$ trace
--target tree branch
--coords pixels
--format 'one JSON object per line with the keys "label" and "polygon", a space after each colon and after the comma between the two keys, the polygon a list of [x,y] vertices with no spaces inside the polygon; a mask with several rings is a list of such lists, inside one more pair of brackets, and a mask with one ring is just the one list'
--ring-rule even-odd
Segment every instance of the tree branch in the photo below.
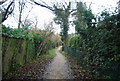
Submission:
{"label": "tree branch", "polygon": [[8,17],[8,15],[12,13],[14,9],[14,7],[10,12],[9,10],[12,5],[14,2],[14,0],[8,5],[8,6],[5,12],[5,14],[3,11],[4,14],[1,21],[0,20],[0,24],[5,21]]}
{"label": "tree branch", "polygon": [[52,11],[54,11],[53,7],[51,7],[47,5],[47,6],[40,3],[35,2],[37,1],[31,0],[29,1],[31,1],[35,3],[35,4],[40,6],[43,7],[44,7]]}
{"label": "tree branch", "polygon": [[7,1],[8,0],[3,0],[5,1],[0,1],[0,5],[1,5]]}

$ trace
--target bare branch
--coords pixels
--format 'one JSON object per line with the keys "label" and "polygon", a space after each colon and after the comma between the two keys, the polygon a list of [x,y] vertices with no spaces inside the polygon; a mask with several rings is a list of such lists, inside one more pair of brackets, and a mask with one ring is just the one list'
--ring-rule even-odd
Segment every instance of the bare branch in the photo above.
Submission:
{"label": "bare branch", "polygon": [[50,7],[50,6],[39,3],[33,0],[29,0],[35,3],[37,5],[38,5],[42,7],[44,7],[52,11],[54,11],[53,7]]}
{"label": "bare branch", "polygon": [[91,10],[92,1],[89,6],[89,10]]}
{"label": "bare branch", "polygon": [[12,13],[14,9],[14,6],[12,10],[11,8],[10,12],[9,10],[14,3],[14,0],[8,5],[8,6],[6,10],[5,11],[4,13],[3,11],[3,16],[1,22],[0,20],[0,24],[5,21],[8,17],[8,15]]}
{"label": "bare branch", "polygon": [[3,0],[5,1],[0,1],[0,5],[1,5],[7,1],[8,0]]}
{"label": "bare branch", "polygon": [[35,29],[37,29],[38,21],[37,17],[35,17]]}
{"label": "bare branch", "polygon": [[29,10],[29,11],[25,19],[23,24],[27,21],[27,17],[28,18],[31,11],[32,11],[33,7]]}

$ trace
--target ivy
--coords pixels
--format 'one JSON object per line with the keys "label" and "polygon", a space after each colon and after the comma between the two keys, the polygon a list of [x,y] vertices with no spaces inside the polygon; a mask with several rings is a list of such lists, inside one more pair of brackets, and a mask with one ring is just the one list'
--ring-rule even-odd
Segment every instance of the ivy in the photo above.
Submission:
{"label": "ivy", "polygon": [[[97,25],[96,26],[92,25],[92,19],[94,19],[94,16],[91,11],[86,9],[83,6],[83,11],[80,12],[79,9],[76,13],[77,20],[74,21],[76,32],[77,30],[77,35],[73,36],[69,41],[69,47],[71,48],[78,49],[77,55],[78,63],[82,65],[83,67],[87,68],[88,71],[90,71],[93,77],[107,79],[120,79],[120,70],[119,72],[120,66],[120,46],[120,42],[119,44],[120,37],[120,33],[119,28],[120,30],[119,20],[117,19],[120,15],[118,14],[110,14],[109,12],[105,11],[102,12],[100,18],[101,18]],[[87,25],[87,27],[86,28],[84,24],[85,22]],[[78,10],[80,6],[78,4]],[[83,22],[84,20],[84,23],[82,23]]]}

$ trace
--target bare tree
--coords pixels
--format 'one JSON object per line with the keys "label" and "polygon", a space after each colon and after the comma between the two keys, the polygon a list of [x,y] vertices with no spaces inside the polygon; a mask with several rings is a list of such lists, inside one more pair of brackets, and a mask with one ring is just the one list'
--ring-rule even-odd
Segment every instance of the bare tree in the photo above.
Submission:
{"label": "bare tree", "polygon": [[27,15],[23,21],[21,21],[21,24],[23,28],[24,28],[26,24],[28,21],[32,22],[33,24],[33,22],[29,20],[31,19],[28,19],[29,15],[33,8],[32,6],[30,10],[29,10]]}
{"label": "bare tree", "polygon": [[37,29],[38,21],[37,17],[35,17],[35,29]]}
{"label": "bare tree", "polygon": [[[4,22],[13,11],[14,9],[14,1],[16,0],[12,0],[7,7],[8,8],[3,7],[0,9],[1,11],[0,15],[2,16],[0,20],[0,24]],[[6,0],[2,2],[1,1],[0,5],[6,2],[8,0]]]}
{"label": "bare tree", "polygon": [[18,29],[20,29],[20,26],[22,22],[21,23],[22,12],[25,6],[25,1],[23,0],[19,0],[19,16],[18,25]]}

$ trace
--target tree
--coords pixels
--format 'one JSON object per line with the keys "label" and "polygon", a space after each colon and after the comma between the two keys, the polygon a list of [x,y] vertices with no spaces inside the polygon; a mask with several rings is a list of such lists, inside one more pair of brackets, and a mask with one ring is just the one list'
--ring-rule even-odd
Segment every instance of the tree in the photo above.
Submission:
{"label": "tree", "polygon": [[18,29],[20,29],[20,26],[22,22],[21,20],[22,14],[22,12],[25,6],[25,1],[23,0],[19,0],[19,16],[18,25]]}
{"label": "tree", "polygon": [[63,47],[66,46],[67,46],[68,38],[69,22],[69,18],[71,11],[71,2],[69,2],[69,3],[65,8],[65,5],[64,5],[61,7],[56,7],[59,5],[55,6],[57,5],[54,5],[54,12],[56,16],[56,18],[54,19],[57,24],[60,24],[61,30],[62,28],[61,35],[61,39],[63,42]]}
{"label": "tree", "polygon": [[118,13],[120,13],[120,0],[118,2]]}
{"label": "tree", "polygon": [[77,20],[73,21],[75,25],[75,29],[77,33],[83,35],[81,36],[85,36],[85,29],[89,27],[94,27],[95,26],[93,22],[92,21],[94,18],[95,20],[93,13],[92,15],[92,11],[89,9],[91,8],[87,9],[86,5],[81,2],[77,2],[76,9],[77,9],[76,12],[75,12],[71,15],[75,16],[75,19]]}
{"label": "tree", "polygon": [[51,7],[45,4],[39,3],[33,0],[30,1],[34,2],[37,6],[38,5],[42,7],[44,7],[52,11],[53,11],[53,12],[56,16],[56,18],[54,19],[57,24],[60,24],[61,30],[62,28],[61,35],[61,39],[63,42],[63,47],[66,46],[67,46],[68,38],[69,22],[69,17],[71,13],[72,12],[75,10],[71,10],[71,2],[69,2],[68,6],[66,2],[65,1],[65,5],[61,3],[62,5],[63,6],[57,5],[53,5],[55,6]]}
{"label": "tree", "polygon": [[[4,22],[13,11],[14,9],[14,4],[15,0],[12,0],[7,7],[6,9],[3,5],[0,9],[1,13],[0,12],[0,16],[2,16],[0,20],[0,24]],[[0,2],[0,6],[1,5],[7,1],[8,0],[4,0],[6,1]]]}
{"label": "tree", "polygon": [[35,17],[35,29],[37,29],[38,21],[37,17]]}
{"label": "tree", "polygon": [[74,21],[75,27],[76,32],[80,34],[83,34],[84,28],[85,30],[86,24],[85,19],[84,12],[86,8],[86,6],[81,2],[77,2],[76,9],[77,9],[76,12],[75,12],[71,15],[75,16],[75,19],[77,20]]}

